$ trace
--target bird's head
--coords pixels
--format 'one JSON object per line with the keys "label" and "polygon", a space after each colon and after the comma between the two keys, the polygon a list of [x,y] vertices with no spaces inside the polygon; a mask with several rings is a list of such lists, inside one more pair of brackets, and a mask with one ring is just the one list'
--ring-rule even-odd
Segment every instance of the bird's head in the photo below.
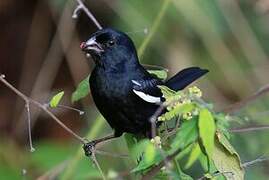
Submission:
{"label": "bird's head", "polygon": [[105,28],[107,29],[102,29],[98,31],[91,35],[91,37],[86,41],[81,43],[80,47],[87,55],[91,55],[97,65],[109,66],[116,67],[114,66],[119,66],[125,64],[136,64],[137,62],[137,55],[135,47],[133,42],[128,35],[124,33],[110,28]]}

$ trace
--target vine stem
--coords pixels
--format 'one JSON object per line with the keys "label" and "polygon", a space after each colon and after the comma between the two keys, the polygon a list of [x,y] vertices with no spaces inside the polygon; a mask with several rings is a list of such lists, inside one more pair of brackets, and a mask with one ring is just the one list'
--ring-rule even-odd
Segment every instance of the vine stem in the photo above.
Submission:
{"label": "vine stem", "polygon": [[[46,104],[42,104],[28,97],[17,89],[6,80],[5,79],[5,75],[1,74],[3,75],[0,75],[0,80],[2,83],[25,101],[27,113],[28,121],[28,125],[30,125],[30,114],[29,105],[30,103],[35,105],[41,109],[45,112],[57,123],[70,134],[79,141],[84,144],[88,142],[83,138],[81,137],[69,128],[56,117],[52,112],[48,110]],[[29,138],[30,142],[31,150],[33,150],[32,147],[31,137]],[[31,133],[29,129],[28,130],[30,136],[31,134]],[[28,128],[30,128],[29,126]]]}

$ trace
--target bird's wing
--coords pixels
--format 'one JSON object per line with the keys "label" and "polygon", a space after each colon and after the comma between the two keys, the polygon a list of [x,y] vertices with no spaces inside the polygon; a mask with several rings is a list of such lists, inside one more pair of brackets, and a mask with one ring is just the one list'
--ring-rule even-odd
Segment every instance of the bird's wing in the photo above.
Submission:
{"label": "bird's wing", "polygon": [[162,101],[163,100],[161,91],[157,86],[157,85],[161,85],[163,83],[156,79],[148,79],[146,80],[132,80],[133,86],[133,92],[142,99],[147,102],[156,104],[160,104]]}
{"label": "bird's wing", "polygon": [[183,69],[183,70],[179,72],[174,76],[166,82],[165,83],[166,86],[176,91],[184,89],[185,87],[208,72],[208,70],[199,68],[200,67],[191,67],[189,68]]}

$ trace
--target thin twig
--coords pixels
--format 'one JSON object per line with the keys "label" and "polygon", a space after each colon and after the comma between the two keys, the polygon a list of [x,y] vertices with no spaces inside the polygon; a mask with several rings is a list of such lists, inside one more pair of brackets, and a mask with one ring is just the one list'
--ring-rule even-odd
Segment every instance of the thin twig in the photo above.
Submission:
{"label": "thin twig", "polygon": [[101,168],[101,167],[98,162],[95,155],[95,149],[94,149],[91,151],[92,153],[91,157],[93,161],[97,167],[103,179],[104,180],[106,180],[106,178]]}
{"label": "thin twig", "polygon": [[157,119],[162,112],[166,107],[163,103],[162,103],[155,112],[150,118],[149,121],[150,119],[151,127],[151,138],[154,138],[156,135],[156,123]]}
{"label": "thin twig", "polygon": [[[49,98],[48,93],[52,86],[57,73],[63,59],[65,59],[61,57],[68,52],[70,47],[70,43],[74,43],[73,40],[73,35],[75,31],[75,24],[73,20],[69,18],[70,13],[71,9],[67,2],[60,16],[60,17],[53,16],[53,20],[58,24],[56,29],[56,33],[54,34],[45,58],[43,61],[43,65],[36,76],[34,84],[32,86],[31,91],[28,97],[40,102],[45,102]],[[15,117],[18,121],[13,129],[14,136],[19,137],[17,138],[25,137],[25,133],[24,128],[25,125],[23,117],[23,113],[19,113],[19,117]],[[41,109],[32,109],[31,114],[31,127],[35,124],[37,118],[40,113]],[[24,84],[25,82],[23,81],[20,83]],[[20,86],[23,88],[23,85]],[[21,88],[16,88],[19,89]]]}
{"label": "thin twig", "polygon": [[238,128],[230,129],[229,131],[233,133],[240,133],[254,131],[266,130],[269,129],[269,125],[260,125],[262,126],[250,127],[242,128]]}
{"label": "thin twig", "polygon": [[[214,173],[210,176],[215,177],[222,175],[227,174],[233,175],[233,172],[216,172]],[[208,177],[206,177],[205,175],[197,179],[198,180],[208,179]]]}
{"label": "thin twig", "polygon": [[241,101],[231,105],[222,110],[224,112],[228,113],[232,113],[238,111],[240,109],[241,109],[250,103],[256,100],[256,99],[269,92],[269,84],[265,85],[265,86],[261,88],[251,96]]}
{"label": "thin twig", "polygon": [[29,101],[25,101],[25,106],[27,114],[28,129],[28,135],[30,148],[30,152],[34,152],[35,151],[35,147],[34,149],[32,141],[31,128],[31,118],[30,109],[30,105]]}
{"label": "thin twig", "polygon": [[123,154],[124,155],[120,154],[116,154],[104,151],[99,150],[95,150],[96,154],[104,155],[109,156],[116,158],[131,158],[127,155]]}
{"label": "thin twig", "polygon": [[6,86],[10,89],[25,101],[27,107],[27,103],[31,103],[35,105],[41,109],[45,112],[55,121],[63,128],[72,135],[78,140],[82,143],[87,143],[87,141],[83,138],[78,135],[69,128],[58,119],[52,112],[48,110],[46,104],[42,104],[37,101],[34,100],[28,97],[18,90],[7,81],[6,82],[5,77],[4,75],[0,75],[0,81]]}
{"label": "thin twig", "polygon": [[269,157],[268,157],[260,156],[262,157],[258,157],[258,158],[251,161],[246,162],[241,165],[243,166],[241,167],[246,168],[255,164],[258,163],[262,162],[267,161],[269,160]]}
{"label": "thin twig", "polygon": [[77,112],[80,114],[78,115],[83,115],[85,112],[73,107],[68,106],[59,104],[59,105],[56,106],[63,109],[65,109],[72,110]]}
{"label": "thin twig", "polygon": [[90,11],[84,4],[81,0],[76,0],[78,4],[78,5],[75,9],[72,16],[73,18],[77,18],[78,17],[78,13],[82,10],[85,12],[88,17],[92,20],[99,30],[103,29],[99,22],[97,20]]}

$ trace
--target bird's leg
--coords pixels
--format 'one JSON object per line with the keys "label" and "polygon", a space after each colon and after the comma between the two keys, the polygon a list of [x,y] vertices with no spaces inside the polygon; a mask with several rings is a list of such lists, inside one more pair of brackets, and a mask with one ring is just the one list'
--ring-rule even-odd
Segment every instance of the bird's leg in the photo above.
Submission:
{"label": "bird's leg", "polygon": [[109,135],[99,139],[94,140],[90,142],[84,144],[83,147],[84,151],[86,156],[91,156],[94,150],[96,145],[100,143],[102,143],[115,138],[120,137],[114,134],[111,134]]}

